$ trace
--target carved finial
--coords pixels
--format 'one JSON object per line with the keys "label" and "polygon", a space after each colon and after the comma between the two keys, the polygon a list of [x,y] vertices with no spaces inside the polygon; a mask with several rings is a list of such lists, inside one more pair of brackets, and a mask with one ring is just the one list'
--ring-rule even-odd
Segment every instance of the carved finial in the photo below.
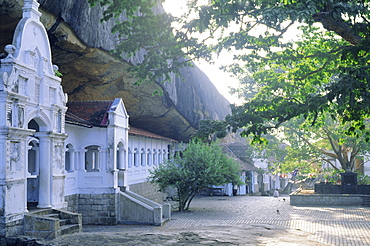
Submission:
{"label": "carved finial", "polygon": [[8,52],[8,54],[5,59],[6,59],[7,62],[10,62],[14,60],[14,58],[12,54],[16,51],[16,47],[14,45],[8,44],[10,45],[6,45],[4,49],[7,54]]}
{"label": "carved finial", "polygon": [[42,14],[38,11],[39,3],[35,0],[24,0],[23,14],[23,18],[28,18],[32,17],[37,19],[38,21],[41,15]]}
{"label": "carved finial", "polygon": [[4,49],[6,53],[7,52],[10,56],[11,55],[16,51],[16,47],[14,45],[8,44],[10,45],[6,45]]}

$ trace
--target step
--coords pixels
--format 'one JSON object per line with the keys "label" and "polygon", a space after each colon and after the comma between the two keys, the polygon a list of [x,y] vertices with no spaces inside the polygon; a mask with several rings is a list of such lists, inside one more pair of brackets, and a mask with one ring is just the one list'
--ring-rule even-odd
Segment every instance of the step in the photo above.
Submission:
{"label": "step", "polygon": [[39,216],[46,216],[50,214],[53,214],[53,209],[37,209],[30,211],[30,213],[28,214]]}
{"label": "step", "polygon": [[51,214],[47,214],[41,215],[45,217],[55,218],[59,218],[59,214],[55,213],[49,213]]}
{"label": "step", "polygon": [[77,233],[80,232],[81,228],[80,229],[81,225],[77,224],[69,224],[61,226],[60,233],[60,235],[64,235],[73,233]]}
{"label": "step", "polygon": [[[25,233],[29,236],[38,237],[36,238],[52,239],[58,236],[73,233],[77,233],[82,231],[81,215],[65,211],[61,211],[49,209],[43,209],[30,212],[25,223],[27,223]],[[50,231],[51,228],[55,228],[55,231]]]}
{"label": "step", "polygon": [[70,224],[70,221],[67,219],[59,219],[59,223],[61,228],[62,226]]}

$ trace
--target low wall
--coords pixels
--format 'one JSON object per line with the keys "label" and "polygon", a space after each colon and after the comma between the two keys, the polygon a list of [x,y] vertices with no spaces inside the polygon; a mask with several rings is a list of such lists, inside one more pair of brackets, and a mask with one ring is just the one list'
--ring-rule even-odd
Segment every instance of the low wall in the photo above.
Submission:
{"label": "low wall", "polygon": [[158,187],[155,185],[149,182],[145,182],[143,183],[133,184],[129,186],[129,190],[146,198],[158,203],[162,203],[165,199],[167,196],[168,195],[158,191]]}
{"label": "low wall", "polygon": [[315,190],[315,194],[355,194],[370,195],[370,185],[337,185],[321,183],[318,183],[314,185]]}
{"label": "low wall", "polygon": [[369,195],[355,194],[315,194],[312,189],[312,192],[298,189],[290,194],[290,204],[296,206],[355,206],[364,205],[364,197],[370,197]]}

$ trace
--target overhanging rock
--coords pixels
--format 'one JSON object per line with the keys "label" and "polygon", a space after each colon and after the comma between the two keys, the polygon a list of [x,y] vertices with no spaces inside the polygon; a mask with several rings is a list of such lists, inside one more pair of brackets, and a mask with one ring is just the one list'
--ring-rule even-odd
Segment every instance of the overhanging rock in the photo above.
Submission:
{"label": "overhanging rock", "polygon": [[[154,83],[134,86],[136,79],[126,72],[127,68],[141,58],[140,54],[130,60],[124,61],[117,61],[106,51],[115,47],[116,37],[109,31],[114,22],[100,23],[102,12],[100,8],[90,8],[86,1],[66,0],[62,1],[48,0],[39,0],[42,14],[41,20],[47,29],[52,48],[53,62],[59,66],[59,70],[63,75],[63,88],[71,100],[110,100],[114,98],[123,98],[130,117],[130,121],[132,125],[181,141],[186,141],[196,130],[200,119],[223,119],[230,111],[227,100],[219,93],[203,72],[196,67],[182,69],[183,80],[178,77],[173,77],[172,83],[160,84]],[[12,43],[12,36],[16,25],[21,17],[21,5],[23,1],[5,0],[0,0],[0,51],[6,45]],[[153,92],[159,89],[164,89],[163,96],[154,96]],[[156,11],[163,11],[159,7]]]}

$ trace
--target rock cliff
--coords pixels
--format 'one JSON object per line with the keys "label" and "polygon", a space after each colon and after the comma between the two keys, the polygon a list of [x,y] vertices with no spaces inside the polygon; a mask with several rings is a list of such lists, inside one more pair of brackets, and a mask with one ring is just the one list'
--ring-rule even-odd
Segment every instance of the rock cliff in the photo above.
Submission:
{"label": "rock cliff", "polygon": [[[47,30],[52,48],[53,63],[59,66],[59,70],[62,74],[62,84],[71,101],[84,100],[110,100],[117,97],[123,98],[125,105],[130,116],[130,124],[178,140],[185,141],[194,133],[200,119],[223,119],[229,112],[228,102],[216,89],[203,72],[198,67],[184,68],[181,71],[183,79],[174,76],[171,83],[153,83],[134,86],[136,79],[126,72],[127,68],[139,60],[142,54],[124,61],[118,61],[111,56],[108,51],[116,46],[116,37],[109,31],[114,22],[101,23],[102,9],[96,7],[90,8],[85,0],[38,0],[40,4],[40,10],[43,14],[41,19]],[[4,46],[11,43],[15,27],[21,17],[22,0],[0,0],[0,54]],[[164,93],[160,96],[154,96],[153,91],[163,89]],[[162,11],[160,7],[155,11]]]}

